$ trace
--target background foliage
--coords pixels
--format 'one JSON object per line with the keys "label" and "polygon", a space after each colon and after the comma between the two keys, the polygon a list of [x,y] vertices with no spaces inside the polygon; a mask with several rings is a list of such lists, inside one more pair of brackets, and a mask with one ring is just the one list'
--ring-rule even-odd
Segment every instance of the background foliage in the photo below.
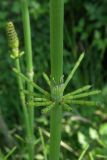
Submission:
{"label": "background foliage", "polygon": [[[107,10],[106,8],[107,4],[107,0],[101,0],[97,1],[93,0],[87,1],[89,0],[65,0],[65,13],[64,36],[64,79],[70,70],[73,66],[79,55],[83,51],[85,51],[85,58],[81,65],[72,82],[69,86],[68,90],[75,89],[83,85],[88,84],[93,84],[93,88],[98,88],[102,90],[102,93],[98,96],[94,97],[93,100],[97,100],[101,101],[101,105],[97,107],[88,107],[90,108],[75,106],[75,107],[72,113],[65,112],[63,120],[63,129],[62,138],[64,142],[64,146],[60,149],[62,149],[61,159],[72,160],[70,159],[76,160],[78,156],[82,151],[87,144],[91,145],[90,146],[87,153],[88,153],[84,159],[87,160],[92,156],[93,156],[95,160],[100,160],[107,159],[107,111],[106,107],[107,103],[107,83],[106,85],[107,77],[107,70],[106,72],[107,65],[106,61],[107,57]],[[25,149],[22,143],[23,139],[23,114],[20,105],[17,84],[15,76],[12,71],[13,63],[9,56],[7,44],[7,40],[6,36],[5,29],[6,22],[10,20],[14,21],[16,28],[20,38],[20,47],[23,51],[23,33],[21,16],[20,11],[20,3],[16,0],[12,1],[2,0],[0,7],[0,130],[0,139],[1,157],[7,154],[11,147],[13,147],[17,140],[17,148],[13,155],[14,159],[21,159],[26,156],[21,148]],[[45,72],[50,74],[50,65],[49,42],[49,1],[39,0],[31,0],[29,5],[30,11],[31,21],[33,54],[34,68],[35,75],[34,79],[42,86],[45,88],[47,87],[45,83],[42,79],[42,73]],[[46,144],[45,149],[48,154],[48,143],[47,143],[49,139],[48,135],[49,129],[49,115],[42,115],[40,111],[36,111],[35,118],[35,132],[37,145],[36,148],[36,159],[38,160],[43,159],[43,151],[41,144],[41,140],[39,134],[38,127],[42,127],[44,139]],[[23,72],[24,70],[24,63],[22,60]]]}

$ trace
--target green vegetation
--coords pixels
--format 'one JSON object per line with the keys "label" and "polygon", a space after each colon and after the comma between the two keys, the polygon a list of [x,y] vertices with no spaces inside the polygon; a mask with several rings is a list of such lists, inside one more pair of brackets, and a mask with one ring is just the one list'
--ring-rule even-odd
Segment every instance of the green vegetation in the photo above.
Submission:
{"label": "green vegetation", "polygon": [[51,62],[51,94],[52,98],[55,102],[55,107],[51,110],[50,125],[50,160],[59,160],[60,152],[61,131],[62,115],[62,107],[60,103],[61,100],[62,102],[63,90],[63,27],[64,5],[64,1],[62,0],[51,0],[50,3],[50,44]]}
{"label": "green vegetation", "polygon": [[[5,1],[1,2],[0,11],[0,20],[1,36],[0,40],[1,44],[0,53],[0,68],[1,72],[0,81],[0,100],[1,104],[0,111],[0,159],[32,159],[46,159],[57,160],[61,159],[76,160],[102,160],[107,158],[107,125],[106,120],[107,114],[106,103],[107,92],[106,79],[107,75],[106,68],[106,49],[107,45],[106,22],[107,17],[106,6],[107,2],[105,0],[96,2],[90,1],[84,1],[79,0],[75,1],[51,0],[49,9],[49,2],[45,2],[41,0],[34,0],[28,1],[24,0],[16,1]],[[5,33],[6,27],[7,23],[9,49],[7,43],[7,38]],[[10,47],[11,54],[7,54]],[[30,13],[31,24],[30,26],[29,14]],[[50,27],[49,24],[49,12],[50,14]],[[8,23],[9,20],[14,21]],[[24,50],[24,52],[20,52],[20,50]],[[100,90],[95,90],[96,87]],[[32,58],[34,63],[32,65]],[[62,138],[61,144],[60,146],[60,141]],[[34,114],[34,108],[36,112]]]}
{"label": "green vegetation", "polygon": [[[28,1],[26,0],[22,0],[20,1],[21,5],[22,15],[23,20],[23,24],[24,38],[25,49],[26,61],[26,75],[28,76],[29,80],[33,81],[33,74],[34,76],[33,70],[32,53],[31,35],[30,24],[29,12],[28,7]],[[27,133],[27,140],[26,140],[28,144],[29,160],[33,160],[34,158],[34,109],[30,104],[29,102],[32,100],[32,95],[29,95],[27,98],[27,102],[25,102],[29,104],[26,106],[27,110],[27,112],[29,120],[29,127]],[[28,92],[33,92],[33,86],[29,83],[27,83],[27,88]]]}

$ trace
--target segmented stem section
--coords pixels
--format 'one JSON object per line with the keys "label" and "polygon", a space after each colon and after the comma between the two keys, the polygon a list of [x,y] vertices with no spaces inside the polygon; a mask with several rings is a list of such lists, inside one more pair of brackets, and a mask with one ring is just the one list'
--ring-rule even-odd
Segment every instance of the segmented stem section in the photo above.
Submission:
{"label": "segmented stem section", "polygon": [[[11,50],[11,54],[13,59],[14,57],[15,67],[16,67],[18,72],[21,72],[21,70],[19,58],[20,53],[19,48],[19,41],[17,33],[14,26],[13,21],[12,23],[11,21],[7,23],[6,28],[8,39],[8,44]],[[25,126],[27,135],[29,132],[29,119],[27,110],[26,105],[25,98],[25,94],[22,92],[20,91],[25,89],[24,88],[22,77],[21,78],[18,74],[17,76],[17,80],[19,89],[20,98],[23,110],[24,116]]]}
{"label": "segmented stem section", "polygon": [[60,80],[63,74],[63,23],[64,7],[64,1],[62,0],[50,0],[50,43],[51,41],[50,45],[51,59],[51,77],[54,78],[54,79],[56,83],[60,83]]}
{"label": "segmented stem section", "polygon": [[[19,88],[19,92],[22,106],[23,108],[23,112],[24,116],[25,126],[26,133],[28,136],[29,132],[29,120],[27,108],[26,104],[25,95],[21,90],[24,90],[23,81],[23,79],[18,75],[16,75],[17,77],[18,84]],[[16,59],[15,61],[15,65],[18,71],[21,72],[20,64],[19,59]]]}
{"label": "segmented stem section", "polygon": [[[64,0],[50,0],[50,43],[51,61],[51,95],[54,100],[58,102],[61,98],[63,94],[61,87],[60,87],[63,82],[62,77],[63,79],[63,28],[64,10]],[[62,111],[62,106],[58,103],[56,103],[54,107],[51,109],[51,113],[50,132],[50,160],[59,160],[60,154],[60,149],[61,133],[61,129]]]}
{"label": "segmented stem section", "polygon": [[[24,37],[25,47],[26,64],[27,68],[26,66],[26,73],[28,77],[31,80],[29,81],[33,81],[33,67],[32,56],[32,52],[31,35],[30,20],[29,13],[28,4],[28,0],[21,0],[21,7],[23,22]],[[30,123],[29,128],[30,132],[28,140],[29,146],[28,145],[29,160],[33,160],[34,158],[34,108],[32,106],[28,106],[29,120],[29,125]],[[29,92],[33,92],[33,87],[28,81],[27,83],[27,89]],[[28,102],[32,100],[32,96],[31,95],[27,97]]]}

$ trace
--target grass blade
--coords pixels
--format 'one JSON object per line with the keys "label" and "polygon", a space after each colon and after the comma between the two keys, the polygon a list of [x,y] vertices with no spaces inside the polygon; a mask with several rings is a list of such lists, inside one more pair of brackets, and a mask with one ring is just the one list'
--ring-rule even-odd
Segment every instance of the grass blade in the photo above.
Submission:
{"label": "grass blade", "polygon": [[16,146],[12,148],[4,158],[3,160],[8,160],[9,157],[15,152],[16,148]]}
{"label": "grass blade", "polygon": [[86,146],[86,147],[82,152],[78,160],[82,160],[86,153],[89,147],[89,145]]}

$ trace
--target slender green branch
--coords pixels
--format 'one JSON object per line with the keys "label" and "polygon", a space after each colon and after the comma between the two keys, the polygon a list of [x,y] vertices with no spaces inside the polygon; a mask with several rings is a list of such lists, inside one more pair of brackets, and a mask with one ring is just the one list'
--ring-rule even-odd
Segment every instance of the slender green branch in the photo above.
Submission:
{"label": "slender green branch", "polygon": [[78,100],[65,100],[66,103],[71,104],[83,105],[88,106],[98,106],[100,104],[97,102],[92,101]]}
{"label": "slender green branch", "polygon": [[74,67],[70,73],[64,84],[64,89],[65,89],[70,81],[74,75],[80,64],[84,57],[84,53],[82,53],[79,58]]}
{"label": "slender green branch", "polygon": [[[37,85],[37,84],[30,80],[30,79],[20,72],[17,72],[19,71],[15,68],[13,68],[13,71],[19,75],[21,77],[23,77],[21,78],[30,84],[28,85],[30,85],[36,89],[40,92],[45,95],[49,95],[49,93]],[[31,90],[30,92],[32,92]]]}
{"label": "slender green branch", "polygon": [[33,98],[34,103],[35,101],[38,102],[45,102],[49,101],[49,100],[45,98],[40,98],[42,97],[38,98],[40,97],[36,98]]}
{"label": "slender green branch", "polygon": [[72,111],[72,107],[66,103],[64,103],[63,106],[64,110],[68,111]]}
{"label": "slender green branch", "polygon": [[51,84],[51,83],[49,78],[46,73],[43,73],[43,77],[48,85],[49,85],[50,88]]}
{"label": "slender green branch", "polygon": [[47,97],[47,95],[39,94],[32,92],[30,92],[26,90],[21,90],[21,92],[22,92],[26,95],[32,95],[33,98],[38,98],[36,97],[40,98],[38,97],[45,98],[50,98],[50,93]]}
{"label": "slender green branch", "polygon": [[48,106],[44,109],[43,108],[42,113],[48,113],[55,105],[55,103],[52,103],[52,104]]}
{"label": "slender green branch", "polygon": [[42,102],[31,102],[33,101],[29,102],[30,104],[31,105],[37,107],[44,106],[48,106],[52,104],[53,102],[52,101]]}
{"label": "slender green branch", "polygon": [[92,91],[88,92],[75,95],[72,95],[72,94],[68,96],[64,97],[64,99],[69,99],[67,100],[72,99],[76,99],[88,97],[90,96],[99,94],[101,91],[99,90],[94,90],[96,91]]}
{"label": "slender green branch", "polygon": [[89,90],[91,87],[91,85],[87,85],[85,86],[80,88],[69,93],[64,96],[65,97],[77,94],[81,93],[81,92]]}

